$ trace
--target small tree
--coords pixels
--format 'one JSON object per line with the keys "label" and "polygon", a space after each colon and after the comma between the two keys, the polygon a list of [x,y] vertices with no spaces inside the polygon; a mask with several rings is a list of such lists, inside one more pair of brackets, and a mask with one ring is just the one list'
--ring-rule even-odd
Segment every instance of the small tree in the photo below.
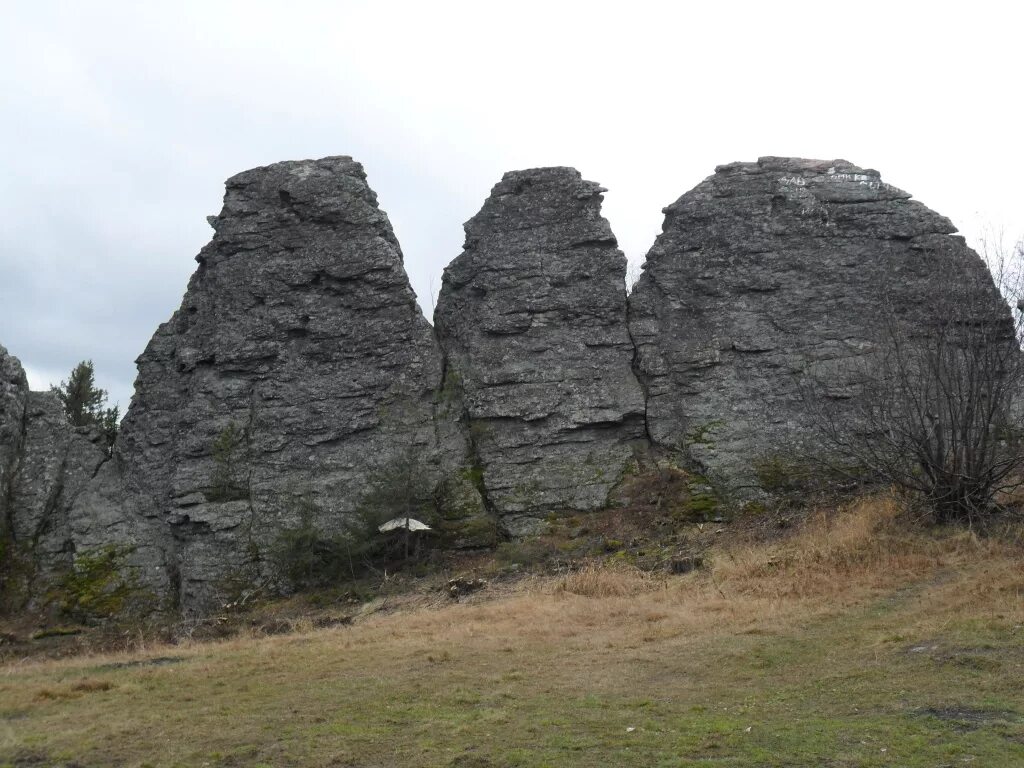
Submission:
{"label": "small tree", "polygon": [[91,360],[85,360],[77,364],[72,370],[69,378],[51,389],[61,403],[69,423],[77,427],[97,427],[106,435],[108,444],[112,445],[117,435],[119,418],[119,406],[107,407],[108,392],[96,386],[94,366]]}
{"label": "small tree", "polygon": [[[363,529],[363,535],[372,537],[378,535],[378,526],[390,519],[397,518],[414,518],[433,523],[436,517],[435,485],[416,448],[410,445],[394,455],[389,462],[380,467],[367,478],[367,487],[356,508],[356,525]],[[406,526],[403,537],[404,557],[409,559],[413,541],[413,532]]]}
{"label": "small tree", "polygon": [[282,529],[270,549],[269,554],[278,576],[294,591],[327,586],[342,581],[347,577],[356,578],[357,566],[362,569],[361,557],[365,554],[365,538],[353,536],[351,532],[336,534],[326,534],[317,529],[316,520],[323,512],[309,499],[301,499],[296,502],[298,521],[295,526]]}
{"label": "small tree", "polygon": [[214,466],[211,478],[211,484],[207,497],[212,501],[232,501],[248,498],[248,493],[239,478],[239,454],[245,439],[244,431],[232,420],[218,435],[211,447]]}
{"label": "small tree", "polygon": [[[853,398],[829,399],[825,382],[805,382],[805,400],[838,466],[851,466],[925,499],[940,522],[974,522],[997,508],[997,497],[1020,486],[1024,478],[1024,436],[1021,431],[1020,398],[1024,384],[1024,356],[1021,351],[1020,272],[1021,246],[1010,256],[985,254],[992,278],[984,270],[962,271],[936,257],[935,288],[924,310],[911,317],[894,300],[885,298],[870,351],[849,364],[845,372],[857,391]],[[1000,301],[1000,292],[1010,305],[1013,311]]]}

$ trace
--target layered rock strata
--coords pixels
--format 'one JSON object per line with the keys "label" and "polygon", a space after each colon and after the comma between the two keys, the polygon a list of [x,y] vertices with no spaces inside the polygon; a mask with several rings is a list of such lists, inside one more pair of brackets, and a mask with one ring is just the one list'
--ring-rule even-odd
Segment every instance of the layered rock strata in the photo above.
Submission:
{"label": "layered rock strata", "polygon": [[766,157],[756,162],[727,164],[664,210],[664,228],[648,255],[642,275],[630,297],[630,330],[637,347],[637,371],[647,391],[647,428],[654,442],[686,451],[733,489],[749,489],[757,484],[757,465],[814,451],[817,430],[800,389],[802,379],[827,382],[829,396],[839,401],[856,393],[856,359],[872,350],[880,334],[879,322],[896,315],[910,334],[928,335],[933,302],[946,283],[976,285],[998,313],[1006,314],[981,259],[956,235],[952,223],[881,179],[878,173],[845,162]]}
{"label": "layered rock strata", "polygon": [[447,357],[447,387],[461,399],[489,501],[511,531],[529,528],[531,519],[559,510],[588,510],[602,507],[630,459],[634,443],[644,440],[643,395],[631,368],[633,349],[626,326],[625,261],[608,222],[600,214],[603,189],[571,168],[545,168],[507,173],[494,188],[480,212],[466,224],[465,251],[446,268],[435,316],[436,329]]}

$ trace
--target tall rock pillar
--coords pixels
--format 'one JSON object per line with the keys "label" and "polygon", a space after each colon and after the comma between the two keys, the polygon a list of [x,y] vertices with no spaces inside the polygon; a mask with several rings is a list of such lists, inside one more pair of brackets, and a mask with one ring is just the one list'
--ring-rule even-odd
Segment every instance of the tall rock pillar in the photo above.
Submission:
{"label": "tall rock pillar", "polygon": [[465,251],[446,268],[434,321],[447,357],[446,384],[460,393],[489,502],[513,532],[531,529],[538,518],[555,511],[599,509],[631,458],[631,444],[644,438],[642,393],[632,371],[633,347],[626,328],[625,259],[600,209],[603,189],[571,168],[545,168],[506,173],[492,191],[480,212],[467,223]]}

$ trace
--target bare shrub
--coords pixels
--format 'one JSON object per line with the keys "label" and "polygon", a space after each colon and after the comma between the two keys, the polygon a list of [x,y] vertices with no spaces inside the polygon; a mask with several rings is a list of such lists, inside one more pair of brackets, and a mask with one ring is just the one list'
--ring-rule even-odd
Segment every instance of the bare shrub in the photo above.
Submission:
{"label": "bare shrub", "polygon": [[991,274],[980,265],[967,269],[938,253],[933,260],[935,290],[922,302],[909,307],[885,293],[870,348],[841,372],[854,389],[853,397],[829,395],[827,382],[807,380],[803,388],[808,409],[830,450],[828,459],[836,465],[852,466],[925,500],[938,522],[976,522],[999,508],[998,499],[1021,485],[1024,465],[1024,435],[1021,430],[1020,396],[1024,381],[1024,357],[1021,352],[1021,245],[1010,254],[992,251],[985,255]]}

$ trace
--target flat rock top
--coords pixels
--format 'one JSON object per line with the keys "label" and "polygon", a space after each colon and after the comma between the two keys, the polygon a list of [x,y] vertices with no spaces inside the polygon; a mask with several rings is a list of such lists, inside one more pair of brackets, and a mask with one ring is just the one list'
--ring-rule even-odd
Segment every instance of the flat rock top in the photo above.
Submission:
{"label": "flat rock top", "polygon": [[767,156],[759,158],[757,162],[738,162],[717,166],[713,175],[694,191],[709,183],[714,189],[713,194],[720,197],[746,193],[756,194],[779,189],[807,193],[824,202],[868,202],[908,200],[911,194],[883,181],[878,171],[860,167],[843,159],[823,160]]}

